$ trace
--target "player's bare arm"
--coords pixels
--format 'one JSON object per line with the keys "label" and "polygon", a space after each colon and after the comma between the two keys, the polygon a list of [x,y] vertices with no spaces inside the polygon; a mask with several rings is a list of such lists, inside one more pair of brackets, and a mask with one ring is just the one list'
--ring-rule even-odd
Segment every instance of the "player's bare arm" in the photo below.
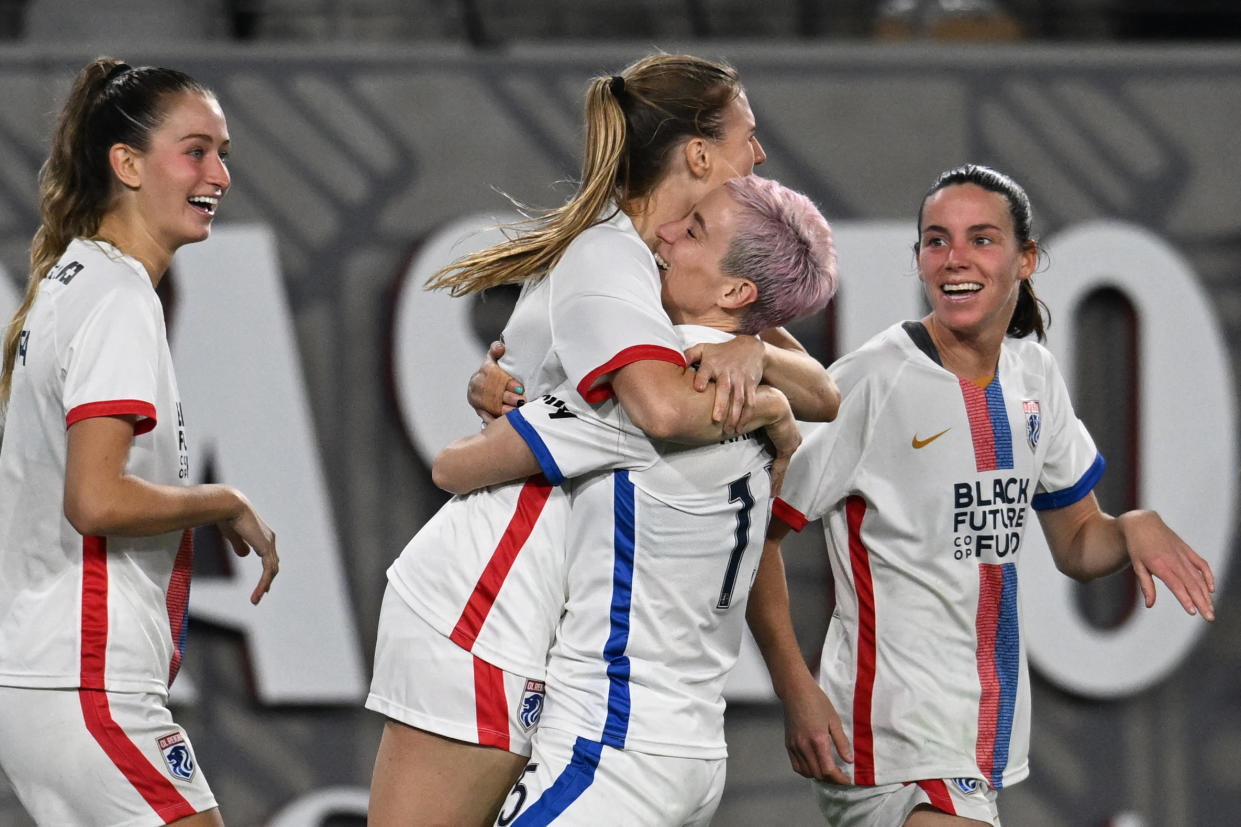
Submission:
{"label": "player's bare arm", "polygon": [[1133,510],[1114,518],[1100,510],[1096,496],[1092,493],[1075,503],[1065,507],[1038,512],[1040,520],[1057,566],[1064,574],[1083,582],[1118,571],[1132,564],[1148,608],[1154,605],[1156,597],[1155,576],[1162,580],[1189,614],[1200,614],[1208,620],[1214,620],[1214,576],[1208,563],[1195,552],[1153,511]]}

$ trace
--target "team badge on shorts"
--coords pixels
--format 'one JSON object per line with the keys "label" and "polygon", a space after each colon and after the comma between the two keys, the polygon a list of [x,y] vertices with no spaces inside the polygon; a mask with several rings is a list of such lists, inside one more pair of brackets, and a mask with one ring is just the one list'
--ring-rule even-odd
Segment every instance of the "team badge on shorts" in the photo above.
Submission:
{"label": "team badge on shorts", "polygon": [[171,775],[175,778],[185,781],[191,781],[197,767],[188,744],[181,732],[175,732],[157,739],[158,746]]}
{"label": "team badge on shorts", "polygon": [[527,680],[526,687],[521,699],[520,705],[519,720],[526,731],[531,730],[538,721],[542,711],[545,691],[545,685],[543,681]]}
{"label": "team badge on shorts", "polygon": [[1026,427],[1026,435],[1031,449],[1035,449],[1038,443],[1041,431],[1041,417],[1039,403],[1037,400],[1023,400],[1023,411]]}
{"label": "team badge on shorts", "polygon": [[961,792],[968,795],[977,792],[980,786],[979,780],[975,778],[954,778],[950,780]]}

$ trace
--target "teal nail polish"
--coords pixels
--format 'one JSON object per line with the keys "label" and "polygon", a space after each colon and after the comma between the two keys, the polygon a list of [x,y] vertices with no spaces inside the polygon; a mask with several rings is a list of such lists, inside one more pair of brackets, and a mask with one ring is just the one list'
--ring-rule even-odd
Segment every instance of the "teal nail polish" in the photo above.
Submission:
{"label": "teal nail polish", "polygon": [[517,385],[513,391],[519,395],[524,394],[524,387],[521,385]]}

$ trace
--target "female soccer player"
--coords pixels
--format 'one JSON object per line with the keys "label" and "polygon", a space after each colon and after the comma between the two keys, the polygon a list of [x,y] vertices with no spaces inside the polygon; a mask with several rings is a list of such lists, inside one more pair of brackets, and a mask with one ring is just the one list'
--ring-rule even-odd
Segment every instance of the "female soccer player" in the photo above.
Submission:
{"label": "female soccer player", "polygon": [[[830,368],[845,394],[838,419],[807,438],[793,459],[771,523],[764,566],[750,603],[750,621],[786,707],[789,752],[796,771],[815,779],[819,804],[828,824],[849,827],[999,824],[995,791],[1026,778],[1030,704],[1017,575],[1030,508],[1037,515],[1059,569],[1083,582],[1133,565],[1148,606],[1155,601],[1154,575],[1163,580],[1188,612],[1213,620],[1211,569],[1152,511],[1130,511],[1115,518],[1102,512],[1092,491],[1104,464],[1072,406],[1059,368],[1043,346],[1044,320],[1030,281],[1038,259],[1028,197],[1012,178],[984,166],[968,165],[942,173],[923,200],[918,217],[917,266],[931,310],[923,319],[889,328]],[[817,690],[792,637],[778,543],[787,530],[823,518],[836,590],[836,607],[822,651]]]}
{"label": "female soccer player", "polygon": [[[505,331],[505,368],[534,396],[568,383],[592,403],[616,396],[638,428],[651,436],[699,444],[718,440],[749,415],[759,377],[782,389],[801,418],[829,419],[840,398],[824,369],[780,329],[765,332],[780,348],[751,335],[689,353],[720,388],[714,396],[695,391],[682,344],[660,302],[660,282],[653,250],[660,225],[684,218],[696,202],[728,178],[748,174],[764,157],[746,95],[731,67],[693,57],[661,54],[641,59],[617,76],[595,78],[586,96],[586,148],[579,191],[566,204],[502,244],[463,258],[433,283],[461,294],[503,283],[521,283],[524,289]],[[549,645],[564,602],[563,579],[565,505],[563,492],[540,477],[496,491],[508,508],[489,523],[463,527],[460,551],[476,550],[456,567],[437,566],[426,546],[411,544],[389,570],[368,707],[388,717],[377,756],[371,787],[370,820],[377,825],[418,822],[490,823],[528,756],[533,716],[520,714],[538,705]],[[445,705],[465,699],[464,712]]]}
{"label": "female soccer player", "polygon": [[28,288],[4,338],[0,401],[6,412],[0,454],[0,763],[25,807],[39,824],[221,825],[217,805],[186,736],[166,708],[167,692],[179,666],[185,636],[194,526],[216,524],[239,556],[256,551],[264,567],[251,602],[266,594],[279,568],[274,536],[242,493],[227,485],[190,485],[186,432],[156,287],[179,246],[207,238],[216,209],[229,188],[227,125],[215,95],[181,72],[99,58],[81,70],[61,113],[40,181],[41,225],[33,240]]}

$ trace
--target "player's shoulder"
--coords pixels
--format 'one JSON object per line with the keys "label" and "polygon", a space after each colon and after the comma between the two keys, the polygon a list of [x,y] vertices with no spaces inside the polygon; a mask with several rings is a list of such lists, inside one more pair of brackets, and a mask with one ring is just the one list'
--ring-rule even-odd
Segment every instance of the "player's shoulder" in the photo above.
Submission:
{"label": "player's shoulder", "polygon": [[1045,374],[1052,372],[1058,372],[1058,366],[1053,353],[1034,336],[1020,338],[1010,337],[1005,339],[1003,343],[1003,351],[1008,359],[1012,360],[1022,369],[1028,372],[1032,371]]}
{"label": "player's shoulder", "polygon": [[45,277],[45,283],[66,288],[66,293],[94,298],[109,294],[131,298],[149,303],[154,294],[148,277],[139,263],[110,245],[75,238]]}
{"label": "player's shoulder", "polygon": [[835,361],[828,371],[838,383],[843,381],[853,384],[864,381],[883,383],[892,382],[903,366],[912,362],[917,356],[916,348],[901,324],[897,324],[880,331],[860,346]]}
{"label": "player's shoulder", "polygon": [[632,222],[626,214],[618,209],[611,213],[605,213],[599,222],[579,232],[567,247],[564,259],[571,261],[583,257],[593,258],[601,254],[636,256],[643,260],[650,258],[650,252],[634,228]]}

